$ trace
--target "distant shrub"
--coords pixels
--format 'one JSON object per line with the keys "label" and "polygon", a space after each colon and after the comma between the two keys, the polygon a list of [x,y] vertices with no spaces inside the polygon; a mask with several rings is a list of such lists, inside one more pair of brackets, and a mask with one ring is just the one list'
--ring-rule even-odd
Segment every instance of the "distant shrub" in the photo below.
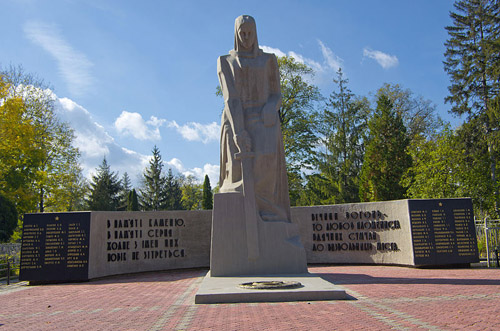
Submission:
{"label": "distant shrub", "polygon": [[7,242],[12,235],[17,226],[18,214],[15,205],[11,201],[4,197],[5,196],[0,195],[0,242]]}

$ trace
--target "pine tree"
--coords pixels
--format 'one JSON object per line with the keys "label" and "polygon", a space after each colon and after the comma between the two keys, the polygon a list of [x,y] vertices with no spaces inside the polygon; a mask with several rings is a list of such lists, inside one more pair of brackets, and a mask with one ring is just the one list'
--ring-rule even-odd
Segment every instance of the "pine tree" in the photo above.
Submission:
{"label": "pine tree", "polygon": [[182,204],[182,191],[180,185],[180,180],[173,175],[171,167],[168,172],[168,173],[165,179],[166,197],[166,208],[164,209],[171,210],[181,210],[185,209]]}
{"label": "pine tree", "polygon": [[117,173],[112,172],[105,158],[104,158],[102,164],[97,169],[97,174],[92,177],[92,181],[90,184],[90,196],[87,201],[88,208],[93,211],[116,211],[120,203],[120,198],[119,194],[121,189],[121,184]]}
{"label": "pine tree", "polygon": [[128,207],[129,195],[132,189],[130,177],[129,177],[127,172],[125,172],[122,177],[121,182],[120,203],[119,210],[127,210]]}
{"label": "pine tree", "polygon": [[209,178],[206,174],[205,177],[203,187],[202,208],[203,209],[208,210],[213,209],[213,196]]}
{"label": "pine tree", "polygon": [[139,211],[139,208],[138,197],[135,189],[131,189],[133,190],[130,190],[127,198],[127,205],[126,210],[129,211]]}
{"label": "pine tree", "polygon": [[395,112],[389,99],[386,95],[380,95],[377,101],[377,108],[373,116],[368,123],[370,134],[367,145],[360,177],[360,197],[361,201],[380,201],[400,199],[405,196],[406,188],[402,186],[401,181],[404,174],[411,165],[412,160],[407,150],[409,144],[409,140],[401,116]]}
{"label": "pine tree", "polygon": [[121,180],[122,184],[122,192],[124,195],[128,195],[128,192],[132,189],[130,177],[126,171],[123,175]]}
{"label": "pine tree", "polygon": [[471,119],[479,119],[482,123],[480,127],[487,143],[487,154],[489,158],[489,173],[491,185],[494,189],[494,202],[493,213],[499,214],[499,186],[496,175],[498,159],[499,140],[498,133],[500,129],[499,117],[500,113],[498,101],[500,92],[500,3],[496,0],[460,0],[455,3],[455,12],[449,13],[454,25],[446,27],[449,37],[445,44],[446,48],[444,66],[445,70],[450,77],[451,84],[448,88],[450,95],[444,100],[452,104],[452,112],[459,115],[466,114]]}
{"label": "pine tree", "polygon": [[355,96],[347,86],[348,80],[343,77],[342,69],[338,69],[337,76],[333,81],[338,86],[338,90],[331,93],[327,107],[320,116],[320,132],[322,136],[321,140],[323,147],[318,154],[318,167],[321,174],[309,177],[311,183],[307,186],[315,192],[320,199],[317,203],[324,204],[358,202],[359,198],[358,178],[363,159],[364,151],[363,143],[367,125],[367,119],[370,112],[368,101]]}
{"label": "pine tree", "polygon": [[162,172],[163,168],[163,163],[159,149],[155,145],[152,151],[153,156],[149,163],[149,167],[144,170],[143,175],[143,187],[140,191],[140,200],[143,210],[150,211],[164,210],[168,209],[168,186],[166,178]]}

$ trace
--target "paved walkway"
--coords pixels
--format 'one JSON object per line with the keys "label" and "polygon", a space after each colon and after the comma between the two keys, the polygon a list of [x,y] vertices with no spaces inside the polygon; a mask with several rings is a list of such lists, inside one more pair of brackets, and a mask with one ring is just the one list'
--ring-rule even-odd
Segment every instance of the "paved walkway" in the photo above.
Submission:
{"label": "paved walkway", "polygon": [[118,276],[84,283],[37,286],[18,285],[0,286],[0,331],[9,330],[355,330],[411,330],[418,329],[441,330],[500,330],[500,269],[418,269],[382,266],[321,266],[309,268],[310,272],[316,273],[346,289],[352,299],[340,301],[234,304],[194,305],[194,296],[206,271],[201,269],[181,270]]}

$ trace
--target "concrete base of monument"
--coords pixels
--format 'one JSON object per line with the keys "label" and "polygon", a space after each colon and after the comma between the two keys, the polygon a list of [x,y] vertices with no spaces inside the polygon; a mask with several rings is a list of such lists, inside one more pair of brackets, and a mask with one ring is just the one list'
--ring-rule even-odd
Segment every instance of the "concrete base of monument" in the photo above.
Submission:
{"label": "concrete base of monument", "polygon": [[[348,296],[344,290],[314,274],[282,275],[260,276],[218,277],[211,277],[210,270],[204,279],[195,297],[195,304],[237,303],[264,302],[317,301],[323,301],[348,299]],[[303,286],[297,288],[279,289],[252,289],[240,287],[240,284],[256,282],[273,282],[271,281],[298,282]]]}
{"label": "concrete base of monument", "polygon": [[[247,233],[248,227],[245,211],[244,196],[238,192],[220,193],[214,195],[214,203],[212,227],[210,269],[213,277],[230,277],[242,275],[299,274],[307,273],[307,267],[306,252],[300,240],[298,225],[292,222],[280,221],[263,221],[259,217],[254,220],[256,233],[252,236]],[[250,258],[250,248],[256,248],[257,256]]]}

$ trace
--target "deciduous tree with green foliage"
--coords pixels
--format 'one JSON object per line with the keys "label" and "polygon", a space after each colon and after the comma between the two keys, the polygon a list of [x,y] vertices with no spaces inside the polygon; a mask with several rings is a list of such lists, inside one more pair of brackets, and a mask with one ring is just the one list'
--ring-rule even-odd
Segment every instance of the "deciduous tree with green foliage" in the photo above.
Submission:
{"label": "deciduous tree with green foliage", "polygon": [[376,97],[383,95],[387,96],[392,103],[394,111],[401,116],[411,143],[419,141],[423,139],[430,138],[442,128],[442,121],[436,113],[436,105],[430,100],[426,99],[422,96],[415,96],[413,92],[409,89],[405,89],[398,84],[390,84],[386,83],[376,92]]}
{"label": "deciduous tree with green foliage", "polygon": [[210,181],[208,175],[205,175],[203,186],[202,201],[202,209],[207,210],[213,209],[213,196],[212,189],[210,183]]}
{"label": "deciduous tree with green foliage", "polygon": [[120,204],[120,198],[121,184],[117,173],[113,172],[107,162],[106,158],[103,158],[101,165],[96,169],[97,173],[92,178],[90,185],[90,195],[87,201],[89,210],[96,211],[116,211]]}
{"label": "deciduous tree with green foliage", "polygon": [[12,88],[3,75],[0,78],[0,100],[1,98],[0,108],[0,191],[5,197],[14,202],[18,210],[22,214],[27,212],[36,210],[36,205],[37,197],[36,193],[32,188],[32,183],[36,177],[36,170],[41,162],[43,155],[42,151],[36,145],[31,143],[35,139],[36,129],[31,120],[25,115],[26,107],[22,98],[18,96],[10,96],[9,92]]}
{"label": "deciduous tree with green foliage", "polygon": [[497,133],[500,129],[498,101],[500,90],[500,4],[498,0],[460,0],[455,3],[455,11],[450,13],[453,25],[446,27],[449,37],[445,44],[446,48],[444,67],[450,78],[451,84],[448,88],[450,94],[444,101],[451,103],[452,107],[451,111],[459,115],[466,114],[469,120],[475,120],[480,121],[480,125],[476,126],[484,136],[487,146],[487,155],[489,159],[489,185],[493,190],[493,204],[490,209],[490,217],[499,217],[499,185],[497,177],[500,144]]}
{"label": "deciduous tree with green foliage", "polygon": [[407,194],[408,198],[423,199],[432,199],[462,197],[464,196],[461,174],[461,164],[463,161],[463,149],[458,147],[460,145],[456,134],[447,124],[442,131],[433,135],[428,139],[419,140],[410,150],[413,162],[407,173],[404,177],[404,186],[408,187]]}
{"label": "deciduous tree with green foliage", "polygon": [[201,184],[197,183],[195,176],[190,175],[186,177],[180,177],[179,180],[182,193],[182,197],[181,201],[182,203],[183,209],[188,210],[198,210],[202,208],[202,188]]}
{"label": "deciduous tree with green foliage", "polygon": [[396,113],[391,102],[387,96],[383,94],[378,97],[376,110],[368,125],[370,131],[360,178],[360,201],[377,201],[394,200],[404,198],[406,189],[401,182],[403,176],[412,163],[412,159],[407,150],[410,142],[401,115]]}
{"label": "deciduous tree with green foliage", "polygon": [[316,126],[315,121],[315,103],[321,100],[321,95],[318,88],[307,80],[314,76],[314,70],[305,64],[297,61],[291,56],[278,57],[282,98],[282,104],[279,111],[279,115],[283,137],[286,160],[289,185],[290,203],[295,206],[302,190],[303,182],[303,169],[312,169],[314,161],[314,148],[317,142]]}
{"label": "deciduous tree with green foliage", "polygon": [[413,146],[410,150],[413,159],[413,163],[404,179],[404,186],[408,186],[407,197],[412,198],[442,198],[471,197],[474,205],[474,210],[477,217],[482,218],[488,215],[493,203],[492,188],[489,173],[489,159],[487,151],[487,144],[483,133],[477,126],[481,125],[480,121],[473,119],[456,130],[451,130],[448,125],[428,139],[419,141],[417,145]]}
{"label": "deciduous tree with green foliage", "polygon": [[[74,174],[74,178],[76,178],[76,180],[66,184],[67,189],[70,191],[67,211],[79,211],[86,210],[87,206],[85,197],[89,195],[89,183],[87,179],[83,177],[80,168],[78,174]],[[63,210],[62,208],[58,210]]]}
{"label": "deciduous tree with green foliage", "polygon": [[76,201],[74,189],[82,179],[81,170],[78,164],[79,152],[73,145],[74,135],[73,131],[68,125],[57,118],[55,108],[55,96],[44,82],[33,75],[25,73],[22,68],[11,67],[1,72],[2,80],[2,97],[4,101],[1,110],[2,123],[0,127],[0,190],[7,196],[16,203],[18,210],[21,214],[34,211],[51,211],[74,210]]}

